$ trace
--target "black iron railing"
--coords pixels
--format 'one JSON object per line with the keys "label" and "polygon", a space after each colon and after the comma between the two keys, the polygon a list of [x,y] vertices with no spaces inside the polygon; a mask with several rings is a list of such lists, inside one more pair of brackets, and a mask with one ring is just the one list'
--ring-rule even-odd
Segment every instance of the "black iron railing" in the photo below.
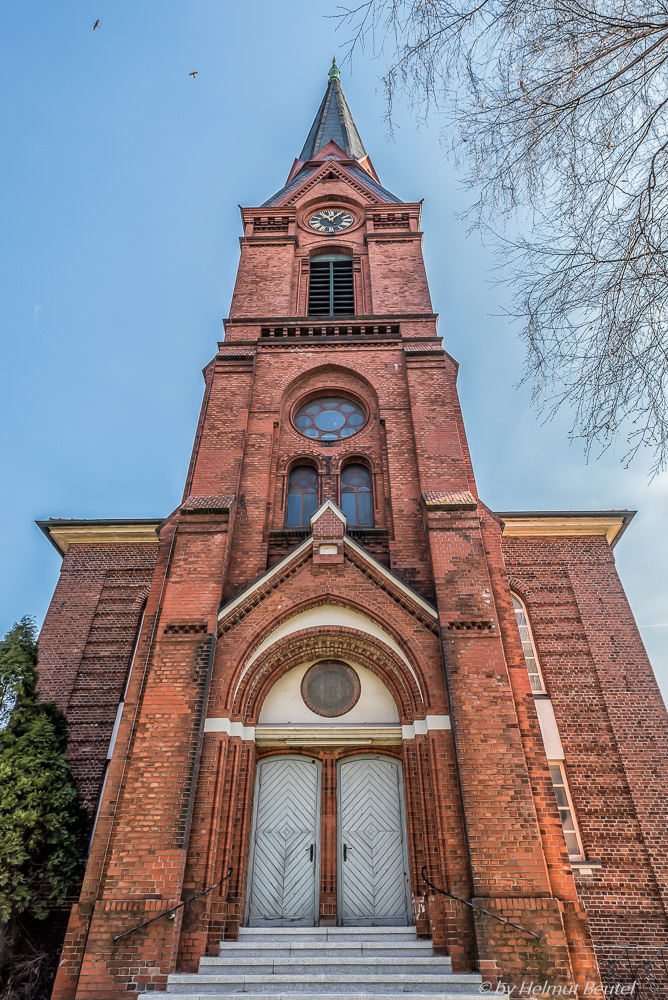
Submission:
{"label": "black iron railing", "polygon": [[540,934],[529,930],[514,922],[502,917],[497,914],[469,901],[450,893],[436,885],[427,878],[426,871],[426,866],[422,867],[422,877],[424,882],[435,891],[466,906],[475,911],[491,917],[499,922],[510,926],[521,932],[529,935],[540,941]]}
{"label": "black iron railing", "polygon": [[122,939],[147,926],[153,922],[161,918],[169,915],[188,905],[194,901],[200,898],[219,886],[230,878],[233,869],[230,865],[225,875],[219,881],[176,905],[157,914],[145,921],[114,937],[113,941],[115,943]]}
{"label": "black iron railing", "polygon": [[635,1000],[640,1000],[644,997],[663,998],[668,997],[668,947],[660,947],[654,950],[630,945],[621,947],[619,957],[611,961],[602,972],[603,984],[614,989],[621,985],[628,987],[624,994]]}

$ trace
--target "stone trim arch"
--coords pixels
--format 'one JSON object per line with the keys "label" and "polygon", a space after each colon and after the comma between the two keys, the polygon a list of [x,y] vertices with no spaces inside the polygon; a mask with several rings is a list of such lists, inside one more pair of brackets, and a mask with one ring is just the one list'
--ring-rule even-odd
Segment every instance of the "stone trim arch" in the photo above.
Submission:
{"label": "stone trim arch", "polygon": [[[230,709],[230,700],[235,701],[250,660],[254,660],[254,654],[270,635],[292,619],[321,606],[333,605],[343,610],[349,610],[367,619],[390,636],[401,650],[409,666],[403,665],[413,677],[416,690],[419,694],[419,701],[425,705],[429,704],[427,693],[427,686],[422,666],[407,644],[404,636],[390,625],[385,618],[372,609],[351,599],[347,594],[345,598],[331,591],[316,598],[311,598],[293,605],[283,614],[272,622],[270,630],[261,635],[253,637],[236,657],[235,675],[230,679],[229,692],[226,708]],[[396,654],[381,639],[376,640],[396,658]],[[362,630],[350,630],[373,639],[372,635]],[[264,652],[268,653],[281,640],[277,640]],[[296,630],[283,639],[297,634],[302,630]],[[322,626],[341,629],[347,626]],[[417,617],[413,612],[411,617]],[[419,622],[424,625],[420,617]]]}
{"label": "stone trim arch", "polygon": [[384,644],[367,633],[339,626],[324,626],[318,630],[307,629],[292,633],[270,647],[241,681],[234,695],[232,713],[240,717],[244,725],[255,725],[262,705],[268,692],[278,679],[291,668],[307,660],[320,656],[337,658],[346,657],[354,659],[379,677],[393,696],[403,724],[409,724],[415,717],[423,716],[426,710],[425,702],[416,682],[398,656]]}

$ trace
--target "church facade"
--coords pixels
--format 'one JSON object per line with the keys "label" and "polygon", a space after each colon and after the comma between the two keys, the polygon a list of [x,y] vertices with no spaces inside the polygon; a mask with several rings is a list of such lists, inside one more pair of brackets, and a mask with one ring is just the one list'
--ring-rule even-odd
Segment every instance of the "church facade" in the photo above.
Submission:
{"label": "church facade", "polygon": [[384,188],[360,139],[333,66],[322,106],[283,188],[257,208],[242,208],[241,258],[224,340],[204,372],[204,398],[182,502],[166,519],[38,522],[63,557],[62,572],[40,638],[41,693],[69,715],[71,766],[96,823],[81,894],[73,908],[53,996],[58,1000],[113,998],[165,989],[169,974],[196,972],[199,961],[247,928],[411,927],[460,973],[477,972],[492,986],[530,979],[565,985],[593,983],[626,946],[652,953],[668,943],[668,723],[663,703],[615,568],[613,548],[633,517],[629,511],[494,512],[478,496],[457,394],[457,365],[439,338],[423,261],[419,202],[406,202]]}

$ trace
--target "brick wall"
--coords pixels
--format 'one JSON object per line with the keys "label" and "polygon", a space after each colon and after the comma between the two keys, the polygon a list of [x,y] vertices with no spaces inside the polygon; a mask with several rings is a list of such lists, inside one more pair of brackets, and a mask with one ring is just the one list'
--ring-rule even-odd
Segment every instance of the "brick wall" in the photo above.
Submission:
{"label": "brick wall", "polygon": [[620,582],[611,549],[604,537],[504,538],[504,556],[513,587],[527,607],[548,693],[551,698],[565,754],[564,762],[587,859],[601,864],[591,875],[576,875],[579,896],[585,905],[594,939],[605,969],[623,946],[645,947],[647,953],[668,944],[668,924],[666,912],[666,861],[668,854],[668,721],[662,699]]}
{"label": "brick wall", "polygon": [[157,552],[157,544],[72,544],[65,554],[58,583],[39,638],[40,692],[42,699],[55,701],[68,717],[70,739],[68,752],[74,775],[88,808],[92,811],[97,803],[117,708],[122,696],[143,607],[147,596]]}

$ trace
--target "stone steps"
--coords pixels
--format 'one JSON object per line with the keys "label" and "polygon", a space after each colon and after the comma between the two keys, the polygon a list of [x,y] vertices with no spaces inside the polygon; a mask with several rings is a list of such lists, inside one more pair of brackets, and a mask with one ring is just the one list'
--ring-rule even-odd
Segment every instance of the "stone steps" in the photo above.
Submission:
{"label": "stone steps", "polygon": [[434,955],[431,941],[418,941],[414,927],[268,927],[240,929],[239,942],[221,942],[219,957],[202,957],[198,973],[178,973],[169,976],[166,993],[148,993],[140,995],[147,1000],[161,996],[176,1000],[243,995],[244,1000],[314,1000],[327,997],[339,1000],[393,1000],[408,993],[412,1000],[472,1000],[480,997],[481,976],[470,974],[453,974],[449,957]]}
{"label": "stone steps", "polygon": [[[314,941],[292,941],[286,942],[270,941],[266,942],[254,941],[225,942],[220,951],[220,956],[238,956],[240,962],[246,956],[251,958],[260,957],[269,959],[288,957],[302,958],[323,957],[350,957],[354,958],[371,957],[428,957],[432,955],[432,941],[395,942],[373,941],[324,941],[321,945]],[[206,957],[203,962],[209,963],[218,960]]]}
{"label": "stone steps", "polygon": [[369,975],[357,974],[269,975],[207,975],[199,974],[174,974],[169,977],[167,994],[194,994],[223,996],[251,993],[264,996],[285,993],[314,995],[323,994],[330,995],[356,993],[374,994],[379,993],[439,995],[446,992],[454,994],[471,993],[473,984],[469,975],[459,976],[448,973],[440,975],[384,974]]}
{"label": "stone steps", "polygon": [[[239,942],[258,942],[281,941],[286,945],[292,942],[314,941],[320,943],[346,942],[371,943],[375,941],[390,942],[417,943],[416,932],[414,926],[375,926],[371,927],[349,926],[345,927],[240,927]],[[227,947],[228,942],[221,942],[221,948]]]}
{"label": "stone steps", "polygon": [[317,955],[308,957],[284,956],[274,958],[227,956],[216,958],[201,958],[199,970],[201,974],[282,975],[316,975],[326,966],[333,972],[354,975],[375,975],[384,971],[399,974],[435,974],[442,973],[446,964],[442,958],[423,954],[401,957],[369,955],[357,957],[335,955],[333,956]]}

